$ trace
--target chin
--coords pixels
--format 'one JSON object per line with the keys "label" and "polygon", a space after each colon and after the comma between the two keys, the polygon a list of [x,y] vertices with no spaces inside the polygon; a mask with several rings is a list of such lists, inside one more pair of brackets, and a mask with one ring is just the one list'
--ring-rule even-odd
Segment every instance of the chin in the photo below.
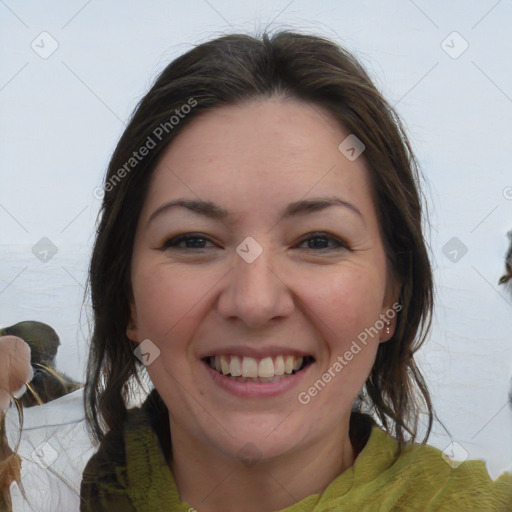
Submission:
{"label": "chin", "polygon": [[297,423],[297,417],[292,413],[271,414],[267,412],[255,413],[244,412],[223,421],[222,428],[217,428],[212,432],[210,424],[203,426],[203,438],[207,437],[209,446],[214,446],[228,457],[233,459],[237,459],[249,468],[256,463],[266,461],[283,456],[297,449],[303,442],[311,428],[304,420]]}

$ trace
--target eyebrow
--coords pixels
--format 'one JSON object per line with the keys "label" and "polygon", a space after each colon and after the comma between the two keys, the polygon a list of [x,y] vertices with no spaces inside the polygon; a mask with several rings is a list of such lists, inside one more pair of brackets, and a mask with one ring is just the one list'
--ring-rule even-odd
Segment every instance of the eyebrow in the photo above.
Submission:
{"label": "eyebrow", "polygon": [[[296,201],[288,204],[282,213],[281,220],[317,212],[333,206],[340,206],[346,208],[355,213],[364,220],[363,215],[357,207],[350,203],[337,197],[321,197]],[[228,219],[232,216],[229,211],[218,205],[210,201],[181,198],[166,203],[157,208],[150,216],[148,220],[147,225],[151,223],[154,218],[172,208],[177,206],[185,208],[195,213],[214,220],[224,220]]]}

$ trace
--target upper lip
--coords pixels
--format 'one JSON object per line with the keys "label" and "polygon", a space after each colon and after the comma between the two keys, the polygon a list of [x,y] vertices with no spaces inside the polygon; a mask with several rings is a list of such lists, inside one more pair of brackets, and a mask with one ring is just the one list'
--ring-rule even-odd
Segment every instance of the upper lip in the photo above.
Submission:
{"label": "upper lip", "polygon": [[228,355],[243,357],[251,357],[257,359],[261,359],[267,357],[274,357],[280,355],[291,355],[295,357],[301,357],[312,356],[311,352],[302,351],[297,349],[284,347],[273,346],[265,347],[266,348],[259,347],[257,348],[249,346],[225,346],[227,347],[216,348],[204,353],[200,355],[200,359],[217,356]]}

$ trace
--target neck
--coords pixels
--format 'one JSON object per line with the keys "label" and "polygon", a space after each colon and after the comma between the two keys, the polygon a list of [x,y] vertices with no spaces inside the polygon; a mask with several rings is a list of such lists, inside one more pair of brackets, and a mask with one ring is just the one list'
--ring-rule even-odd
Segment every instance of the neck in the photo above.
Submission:
{"label": "neck", "polygon": [[290,506],[313,494],[320,494],[340,474],[354,464],[355,455],[348,434],[348,423],[325,438],[301,447],[295,451],[266,460],[243,464],[237,457],[229,456],[213,448],[212,444],[191,438],[190,433],[182,431],[171,419],[171,425],[173,452],[172,469],[181,499],[202,512],[227,512],[243,510],[247,512],[276,511]]}

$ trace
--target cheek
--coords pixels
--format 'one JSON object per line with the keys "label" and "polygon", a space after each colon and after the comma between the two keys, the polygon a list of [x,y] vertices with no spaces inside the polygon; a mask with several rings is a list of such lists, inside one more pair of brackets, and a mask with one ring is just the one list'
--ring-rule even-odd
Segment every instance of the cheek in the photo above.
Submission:
{"label": "cheek", "polygon": [[193,350],[195,345],[191,342],[196,336],[209,312],[214,308],[213,297],[217,294],[223,273],[213,269],[204,269],[200,271],[192,265],[187,268],[169,263],[146,263],[140,266],[141,272],[133,272],[133,288],[137,313],[138,336],[141,341],[148,338],[160,348],[163,363],[174,372],[184,371],[184,357],[190,362],[194,360]]}
{"label": "cheek", "polygon": [[311,312],[310,317],[318,320],[316,324],[326,340],[329,340],[331,345],[340,345],[341,349],[349,338],[356,336],[366,328],[374,324],[380,314],[384,298],[385,284],[376,270],[366,267],[347,266],[336,271],[332,271],[322,276],[317,275],[314,279],[306,279],[302,282],[301,291],[303,301]]}
{"label": "cheek", "polygon": [[[191,363],[192,356],[188,351],[188,342],[192,336],[198,320],[193,316],[198,314],[197,305],[201,298],[196,287],[189,276],[172,268],[168,265],[159,263],[153,264],[145,264],[140,271],[135,267],[132,276],[133,290],[137,315],[136,319],[139,342],[149,338],[160,350],[159,356],[146,369],[153,383],[163,397],[175,403],[183,403],[183,397],[179,394],[180,386],[171,385],[174,379],[181,383],[187,383],[190,376],[190,367],[186,362],[187,358]],[[185,386],[190,389],[190,382]]]}
{"label": "cheek", "polygon": [[318,420],[338,417],[345,410],[342,406],[349,407],[363,386],[373,366],[379,345],[379,334],[370,328],[375,326],[381,312],[384,289],[369,269],[362,273],[353,271],[341,272],[326,283],[322,292],[318,292],[310,303],[316,306],[314,313],[310,318],[317,318],[316,327],[323,339],[325,351],[319,362],[319,373],[312,384],[314,389],[308,388],[312,393],[321,396],[316,403]]}
{"label": "cheek", "polygon": [[176,337],[175,331],[179,330],[181,325],[186,319],[188,315],[193,315],[194,307],[200,300],[197,290],[189,276],[172,271],[167,265],[161,264],[147,265],[142,272],[134,271],[133,286],[137,316],[137,324],[140,338],[149,338],[157,344],[162,344],[164,340]]}
{"label": "cheek", "polygon": [[368,269],[363,273],[351,269],[331,276],[326,282],[317,281],[319,287],[316,293],[310,292],[309,296],[304,298],[311,310],[309,316],[323,340],[324,351],[320,352],[319,368],[313,379],[304,386],[300,400],[309,399],[316,420],[327,423],[341,421],[341,417],[350,408],[355,398],[362,388],[373,366],[379,345],[379,336],[373,331],[369,334],[371,326],[375,326],[381,312],[384,289],[377,278],[378,274]]}
{"label": "cheek", "polygon": [[[331,404],[336,411],[342,396],[350,404],[363,385],[373,365],[379,344],[379,335],[374,329],[382,309],[385,287],[378,271],[368,267],[348,266],[315,281],[315,288],[303,286],[303,299],[309,310],[308,316],[323,340],[324,351],[320,351],[319,369],[327,382],[328,391],[322,393],[322,400],[318,403]],[[327,414],[328,407],[320,411],[322,415]],[[323,389],[321,382],[318,388]]]}

